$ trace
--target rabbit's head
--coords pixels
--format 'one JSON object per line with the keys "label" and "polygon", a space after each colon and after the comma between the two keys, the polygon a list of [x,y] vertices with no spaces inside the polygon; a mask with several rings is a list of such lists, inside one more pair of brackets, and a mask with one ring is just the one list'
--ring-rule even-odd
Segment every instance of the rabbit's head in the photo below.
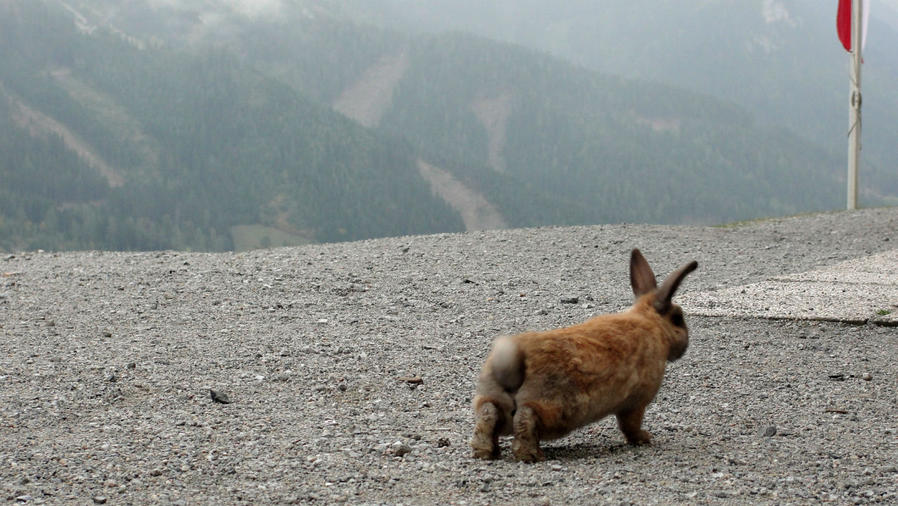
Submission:
{"label": "rabbit's head", "polygon": [[633,249],[631,254],[630,271],[631,284],[636,300],[632,309],[641,313],[645,316],[660,321],[661,329],[665,336],[669,337],[670,347],[667,360],[673,361],[679,359],[685,352],[688,345],[688,329],[685,322],[682,309],[679,305],[673,303],[672,298],[685,276],[697,268],[697,262],[693,260],[668,276],[660,286],[657,285],[655,275],[645,258],[638,249]]}

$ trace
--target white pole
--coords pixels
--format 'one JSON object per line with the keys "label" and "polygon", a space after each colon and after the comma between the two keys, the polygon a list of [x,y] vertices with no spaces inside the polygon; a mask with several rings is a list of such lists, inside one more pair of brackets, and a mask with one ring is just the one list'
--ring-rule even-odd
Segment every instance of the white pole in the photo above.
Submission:
{"label": "white pole", "polygon": [[847,209],[852,210],[857,208],[858,180],[858,171],[860,150],[861,120],[861,47],[862,41],[861,30],[863,15],[862,8],[863,0],[854,0],[852,4],[851,55],[851,69],[849,115],[849,137],[847,187]]}

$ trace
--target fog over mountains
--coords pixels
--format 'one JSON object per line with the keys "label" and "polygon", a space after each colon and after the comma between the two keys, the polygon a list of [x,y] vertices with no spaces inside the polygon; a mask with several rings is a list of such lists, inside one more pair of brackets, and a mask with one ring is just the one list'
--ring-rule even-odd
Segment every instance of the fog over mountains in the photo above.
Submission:
{"label": "fog over mountains", "polygon": [[[0,0],[0,179],[0,249],[182,249],[223,250],[486,228],[619,222],[714,223],[843,207],[847,122],[847,56],[835,37],[835,7],[804,0],[711,1],[692,6],[640,0],[619,6],[587,2],[438,1],[173,0]],[[861,177],[862,205],[898,204],[898,124],[898,53],[895,3],[874,3],[864,69],[864,158]]]}

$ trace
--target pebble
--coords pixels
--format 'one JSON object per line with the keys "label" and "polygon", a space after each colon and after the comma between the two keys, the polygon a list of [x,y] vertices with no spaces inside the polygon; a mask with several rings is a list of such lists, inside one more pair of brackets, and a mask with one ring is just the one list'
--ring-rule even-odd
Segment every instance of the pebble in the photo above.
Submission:
{"label": "pebble", "polygon": [[393,454],[398,457],[403,457],[408,454],[412,452],[412,448],[405,444],[398,442],[393,444],[391,448]]}
{"label": "pebble", "polygon": [[223,404],[230,404],[231,402],[230,397],[226,393],[210,389],[210,396],[213,402]]}

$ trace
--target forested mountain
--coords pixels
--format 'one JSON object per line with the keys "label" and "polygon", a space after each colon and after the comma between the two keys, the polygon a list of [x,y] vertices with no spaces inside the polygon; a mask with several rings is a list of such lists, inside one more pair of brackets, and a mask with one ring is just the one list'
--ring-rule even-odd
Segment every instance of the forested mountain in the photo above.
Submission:
{"label": "forested mountain", "polygon": [[592,222],[718,223],[762,214],[785,214],[837,206],[841,198],[839,162],[806,141],[783,130],[757,126],[748,114],[732,105],[670,87],[600,75],[533,52],[457,34],[418,38],[409,51],[409,69],[396,88],[392,107],[385,112],[380,126],[408,137],[415,145],[460,159],[464,157],[514,176],[563,200],[573,200],[587,207]]}
{"label": "forested mountain", "polygon": [[[844,161],[847,146],[848,116],[848,55],[837,40],[835,27],[836,1],[802,0],[711,0],[690,3],[650,0],[634,0],[630,2],[513,0],[434,0],[426,3],[403,0],[345,0],[342,8],[369,22],[408,31],[431,33],[460,30],[541,50],[589,68],[622,76],[669,84],[739,104],[759,122],[781,125]],[[884,0],[872,3],[863,72],[864,112],[862,184],[875,194],[898,195],[898,121],[898,2]]]}
{"label": "forested mountain", "polygon": [[[462,33],[412,34],[374,26],[372,8],[341,2],[202,0],[139,0],[123,3],[110,0],[0,0],[0,185],[0,248],[204,249],[214,250],[457,230],[481,226],[521,226],[615,222],[710,223],[841,207],[844,176],[840,157],[738,105],[679,88],[600,73],[533,50]],[[898,191],[880,188],[865,195],[867,204],[892,203]]]}
{"label": "forested mountain", "polygon": [[[401,140],[387,140],[244,65],[231,52],[211,49],[191,54],[158,47],[140,49],[117,35],[99,29],[90,35],[77,33],[71,19],[52,4],[15,0],[0,6],[0,76],[4,151],[0,163],[3,196],[0,246],[7,248],[92,248],[137,249],[184,248],[218,250],[234,248],[234,226],[247,225],[264,226],[259,232],[292,242],[337,240],[463,229],[460,217],[433,194],[416,169],[414,152]],[[78,157],[67,138],[84,148]]]}

